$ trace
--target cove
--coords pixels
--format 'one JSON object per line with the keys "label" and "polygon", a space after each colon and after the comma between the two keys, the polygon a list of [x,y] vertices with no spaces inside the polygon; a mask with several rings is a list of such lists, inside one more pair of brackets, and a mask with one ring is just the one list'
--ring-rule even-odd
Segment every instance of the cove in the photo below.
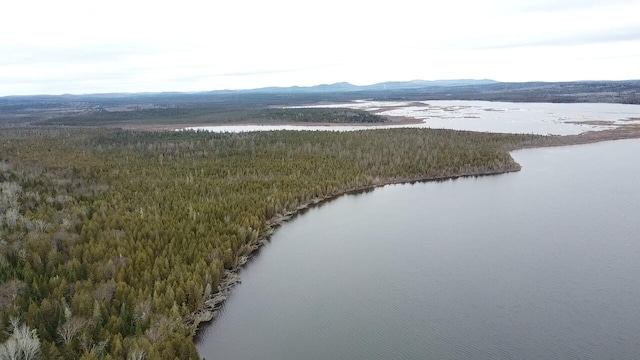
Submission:
{"label": "cove", "polygon": [[586,145],[516,151],[512,155],[522,166],[521,172],[492,176],[423,183],[386,186],[364,194],[347,195],[310,210],[278,228],[268,243],[241,272],[242,284],[235,287],[216,320],[200,331],[197,343],[200,355],[207,359],[471,359],[532,359],[551,358],[574,359],[636,359],[640,351],[640,223],[637,219],[640,209],[640,139]]}

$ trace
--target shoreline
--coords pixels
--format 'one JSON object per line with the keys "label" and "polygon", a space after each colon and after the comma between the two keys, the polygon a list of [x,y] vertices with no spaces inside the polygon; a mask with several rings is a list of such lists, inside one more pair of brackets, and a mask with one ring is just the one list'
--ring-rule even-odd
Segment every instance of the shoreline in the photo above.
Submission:
{"label": "shoreline", "polygon": [[[234,286],[241,282],[239,272],[258,252],[269,240],[274,231],[283,224],[310,209],[319,206],[344,195],[351,195],[364,193],[389,185],[422,183],[436,181],[444,181],[470,177],[493,176],[521,171],[522,166],[514,161],[512,165],[501,170],[470,173],[412,178],[390,179],[378,183],[357,188],[346,189],[337,193],[312,199],[292,210],[282,214],[277,214],[266,222],[265,230],[261,232],[257,240],[252,243],[248,244],[250,251],[245,255],[239,257],[238,262],[232,269],[226,270],[217,289],[204,303],[201,307],[183,319],[183,323],[190,329],[192,335],[197,338],[201,324],[207,324],[215,320]],[[506,150],[510,153],[517,150],[549,147],[581,145],[609,141],[635,139],[640,138],[640,125],[621,129],[588,132],[577,135],[556,136],[551,142],[538,144],[526,145]]]}
{"label": "shoreline", "polygon": [[339,128],[344,126],[369,127],[373,127],[395,125],[413,125],[423,123],[423,120],[404,116],[384,116],[389,120],[384,122],[368,123],[339,123],[317,122],[310,122],[306,123],[302,122],[272,122],[268,123],[262,122],[217,123],[181,124],[144,124],[136,125],[132,124],[124,125],[114,125],[108,127],[121,128],[127,130],[160,131],[183,130],[195,127],[216,127],[239,126],[307,126],[311,127],[316,126],[326,126]]}
{"label": "shoreline", "polygon": [[232,288],[241,282],[239,272],[269,240],[275,230],[286,222],[304,213],[310,209],[324,204],[345,195],[352,195],[364,193],[389,185],[408,184],[454,180],[462,178],[492,176],[521,171],[521,166],[514,162],[510,167],[501,170],[425,177],[392,179],[374,184],[361,187],[348,189],[340,192],[322,197],[314,198],[300,205],[295,209],[282,214],[277,214],[266,222],[266,227],[255,242],[248,244],[250,251],[247,255],[240,256],[237,263],[232,269],[226,270],[216,291],[210,295],[209,299],[204,302],[203,306],[185,318],[183,322],[191,331],[192,335],[197,336],[201,325],[214,321],[218,314],[220,309],[228,297]]}

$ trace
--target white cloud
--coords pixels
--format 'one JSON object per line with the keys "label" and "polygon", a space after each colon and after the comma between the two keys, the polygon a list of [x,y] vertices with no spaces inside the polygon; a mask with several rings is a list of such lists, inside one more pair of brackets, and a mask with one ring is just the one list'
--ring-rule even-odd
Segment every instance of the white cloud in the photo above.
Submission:
{"label": "white cloud", "polygon": [[136,91],[187,91],[268,86],[306,85],[344,81],[362,84],[391,80],[461,78],[491,78],[506,81],[640,78],[638,51],[640,47],[639,1],[524,0],[520,1],[493,0],[487,1],[458,0],[443,2],[423,2],[399,0],[391,2],[339,1],[330,0],[316,3],[283,0],[261,1],[129,1],[115,0],[108,2],[23,0],[0,5],[3,18],[0,27],[0,94]]}

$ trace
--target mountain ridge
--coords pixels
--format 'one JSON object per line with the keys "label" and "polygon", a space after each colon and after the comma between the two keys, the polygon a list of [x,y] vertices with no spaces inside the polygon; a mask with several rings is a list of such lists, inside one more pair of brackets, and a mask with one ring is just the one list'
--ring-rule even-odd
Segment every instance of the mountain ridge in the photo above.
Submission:
{"label": "mountain ridge", "polygon": [[448,87],[499,84],[503,82],[487,79],[455,79],[433,80],[424,80],[417,79],[408,81],[389,81],[365,85],[355,85],[348,82],[340,82],[307,86],[274,86],[244,89],[229,89],[213,90],[191,91],[163,91],[119,92],[64,94],[50,94],[12,95],[0,96],[0,98],[52,97],[67,98],[91,96],[117,97],[124,96],[170,95],[187,94],[221,94],[244,93],[312,93],[335,92],[374,91],[415,89],[433,87]]}
{"label": "mountain ridge", "polygon": [[228,90],[141,92],[113,92],[107,93],[14,95],[0,96],[0,104],[20,102],[29,103],[71,103],[79,101],[121,101],[129,103],[141,102],[155,102],[232,101],[248,96],[256,100],[267,99],[270,104],[276,101],[287,102],[297,98],[307,101],[340,101],[361,98],[371,98],[393,100],[403,99],[436,100],[471,100],[537,102],[605,102],[640,103],[640,80],[592,80],[557,82],[534,81],[526,82],[503,82],[486,79],[456,79],[452,80],[426,80],[390,81],[366,85],[356,85],[346,82],[308,86],[270,87],[250,89]]}
{"label": "mountain ridge", "polygon": [[282,93],[305,92],[340,92],[363,91],[374,91],[395,90],[414,89],[430,87],[443,87],[466,86],[496,84],[501,82],[488,79],[458,79],[436,80],[424,80],[416,79],[408,81],[389,81],[365,85],[355,85],[348,82],[340,82],[328,84],[321,84],[310,86],[271,87],[265,87],[252,89],[234,90],[215,90],[210,92],[224,92],[261,93],[278,92]]}

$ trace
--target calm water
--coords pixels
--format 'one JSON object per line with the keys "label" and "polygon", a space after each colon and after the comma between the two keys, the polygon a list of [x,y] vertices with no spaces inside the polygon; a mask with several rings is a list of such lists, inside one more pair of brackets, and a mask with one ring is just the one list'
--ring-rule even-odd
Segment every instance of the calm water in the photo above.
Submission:
{"label": "calm water", "polygon": [[422,123],[406,125],[362,126],[345,125],[337,126],[271,125],[242,125],[204,126],[190,128],[218,132],[236,132],[282,130],[350,131],[373,129],[382,129],[402,127],[421,128],[431,128],[478,131],[482,132],[523,133],[566,135],[608,129],[623,124],[640,124],[640,105],[591,103],[520,103],[477,101],[416,101],[408,102],[386,101],[359,101],[338,104],[303,106],[313,108],[338,107],[359,109],[382,115],[409,117],[422,120]]}
{"label": "calm water", "polygon": [[388,186],[362,195],[345,196],[298,217],[277,230],[268,246],[248,266],[219,318],[202,332],[197,348],[206,359],[235,360],[295,360],[481,359],[638,359],[640,355],[640,166],[640,141],[632,140],[582,146],[519,151],[512,154],[524,167],[519,173],[425,184]]}

